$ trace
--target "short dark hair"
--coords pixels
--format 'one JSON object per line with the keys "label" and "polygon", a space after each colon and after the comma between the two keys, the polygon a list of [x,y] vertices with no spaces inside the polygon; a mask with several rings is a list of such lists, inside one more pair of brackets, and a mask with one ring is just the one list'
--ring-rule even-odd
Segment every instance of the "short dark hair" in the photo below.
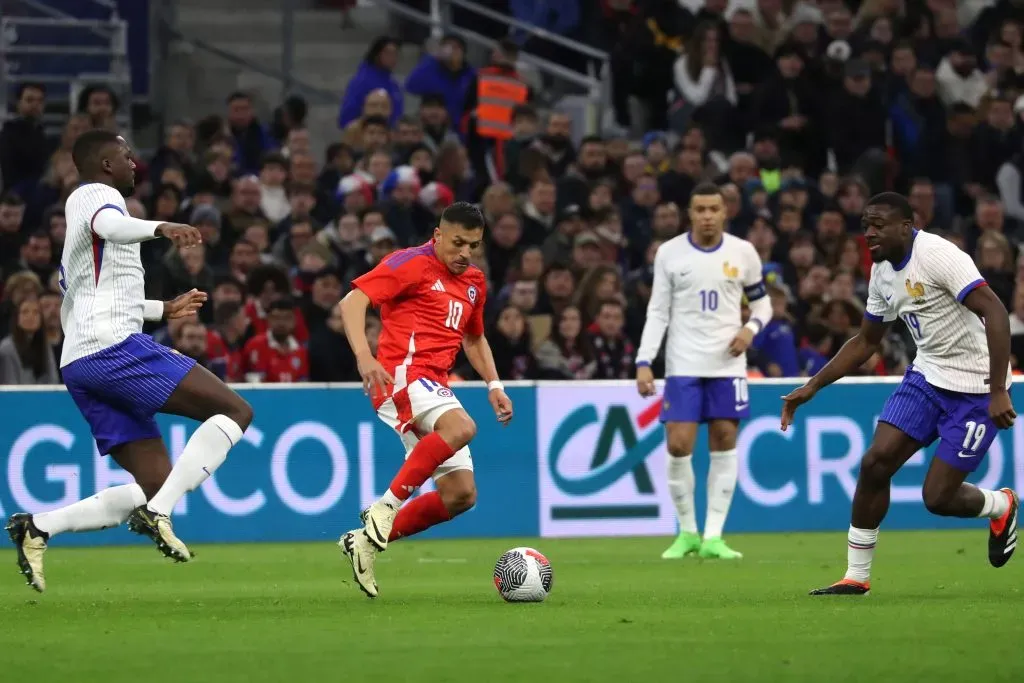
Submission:
{"label": "short dark hair", "polygon": [[439,220],[459,225],[467,229],[483,229],[485,225],[485,220],[483,215],[479,208],[474,205],[467,202],[458,201],[445,208]]}
{"label": "short dark hair", "polygon": [[[245,284],[236,278],[230,275],[219,275],[214,278],[213,290],[223,285],[228,285],[234,287],[244,296],[246,293],[246,289]],[[240,240],[234,245],[245,244],[255,247],[246,241],[244,240]]]}
{"label": "short dark hair", "polygon": [[902,220],[913,221],[913,210],[908,201],[904,196],[894,192],[883,192],[870,198],[864,207],[879,206],[888,208],[896,212]]}
{"label": "short dark hair", "polygon": [[[259,251],[258,247],[254,243],[249,240],[241,238],[234,242],[231,248],[232,253],[236,248],[240,246],[252,248],[254,250]],[[243,286],[243,294],[245,290]]]}
{"label": "short dark hair", "polygon": [[597,310],[598,314],[606,306],[613,306],[618,308],[623,311],[625,310],[625,306],[620,300],[613,298],[605,298],[607,299],[602,299],[599,303]]}
{"label": "short dark hair", "polygon": [[269,165],[277,165],[287,170],[289,165],[288,160],[280,152],[272,151],[264,154],[261,159],[260,164],[260,170]]}
{"label": "short dark hair", "polygon": [[47,90],[45,84],[39,82],[29,81],[19,84],[15,91],[16,99],[20,100],[26,90],[32,89],[41,91],[45,97]]}
{"label": "short dark hair", "polygon": [[519,104],[514,107],[512,114],[512,121],[514,122],[520,118],[525,118],[535,120],[539,120],[539,116],[536,108],[528,104]]}
{"label": "short dark hair", "polygon": [[249,274],[248,279],[249,292],[254,296],[259,296],[263,291],[267,284],[273,284],[276,290],[285,294],[290,293],[290,283],[287,274],[277,266],[266,264],[255,267]]}
{"label": "short dark hair", "polygon": [[702,182],[695,186],[691,193],[691,197],[696,196],[704,196],[723,195],[720,187],[714,183],[710,182]]}
{"label": "short dark hair", "polygon": [[374,125],[383,127],[386,129],[390,128],[388,119],[380,115],[372,115],[364,118],[362,124],[362,128],[364,129],[368,126]]}
{"label": "short dark hair", "polygon": [[26,245],[29,239],[44,239],[52,244],[52,239],[48,231],[42,229],[38,229],[29,234],[26,240]]}
{"label": "short dark hair", "polygon": [[284,310],[294,313],[295,311],[295,304],[290,297],[284,297],[271,303],[268,308],[268,312]]}
{"label": "short dark hair", "polygon": [[596,144],[604,146],[607,142],[601,136],[595,135],[587,135],[580,140],[579,147],[581,151],[583,147],[588,144]]}
{"label": "short dark hair", "polygon": [[7,190],[0,194],[0,205],[5,206],[9,206],[20,207],[25,205],[24,199],[17,193],[11,190]]}
{"label": "short dark hair", "polygon": [[385,216],[385,210],[378,204],[372,204],[362,210],[359,214],[360,223],[365,220],[366,216],[372,213],[377,213],[382,215],[380,216]]}
{"label": "short dark hair", "polygon": [[92,129],[81,134],[74,143],[72,154],[73,162],[80,173],[86,173],[99,163],[99,157],[108,145],[120,143],[120,137],[114,132],[103,129]]}
{"label": "short dark hair", "polygon": [[228,95],[226,99],[226,103],[229,104],[237,100],[242,99],[252,102],[251,96],[247,93],[243,91],[233,91]]}

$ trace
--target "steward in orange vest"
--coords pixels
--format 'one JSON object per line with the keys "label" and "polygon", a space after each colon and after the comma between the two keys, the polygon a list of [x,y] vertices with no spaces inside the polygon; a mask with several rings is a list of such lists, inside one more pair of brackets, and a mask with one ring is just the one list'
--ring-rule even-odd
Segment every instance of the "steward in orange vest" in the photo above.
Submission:
{"label": "steward in orange vest", "polygon": [[478,70],[476,78],[468,87],[463,126],[470,155],[478,180],[500,180],[504,175],[503,143],[513,138],[512,117],[513,111],[517,106],[528,103],[530,96],[530,89],[516,70],[515,64],[519,53],[519,47],[512,41],[504,40],[493,50],[491,64]]}

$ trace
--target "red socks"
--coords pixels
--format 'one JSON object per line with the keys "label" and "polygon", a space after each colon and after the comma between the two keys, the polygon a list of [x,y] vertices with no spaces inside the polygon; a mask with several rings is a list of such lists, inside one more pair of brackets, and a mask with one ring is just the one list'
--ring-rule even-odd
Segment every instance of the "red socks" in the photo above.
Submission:
{"label": "red socks", "polygon": [[433,473],[440,465],[452,456],[454,452],[438,433],[432,432],[420,440],[409,455],[405,462],[390,484],[390,490],[394,496],[403,501],[408,499]]}
{"label": "red socks", "polygon": [[389,537],[389,542],[421,532],[434,525],[450,520],[450,515],[437,491],[432,491],[418,497],[405,505],[400,509]]}

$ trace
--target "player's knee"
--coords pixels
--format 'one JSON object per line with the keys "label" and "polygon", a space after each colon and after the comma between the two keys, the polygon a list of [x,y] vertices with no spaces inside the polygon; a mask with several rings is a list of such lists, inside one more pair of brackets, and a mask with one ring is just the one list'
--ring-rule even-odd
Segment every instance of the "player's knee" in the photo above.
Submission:
{"label": "player's knee", "polygon": [[477,429],[475,422],[467,415],[463,413],[448,420],[438,430],[444,440],[456,450],[469,444],[476,437]]}
{"label": "player's knee", "polygon": [[863,457],[861,462],[860,475],[861,479],[873,482],[886,483],[890,481],[896,470],[893,465],[895,458],[872,445],[868,450]]}
{"label": "player's knee", "polygon": [[236,422],[243,432],[250,426],[254,416],[254,411],[250,404],[245,400],[238,396],[238,400],[232,406],[230,411],[225,415]]}
{"label": "player's knee", "polygon": [[667,439],[667,449],[672,457],[686,457],[692,455],[694,445],[693,440],[682,436],[677,436],[670,434]]}

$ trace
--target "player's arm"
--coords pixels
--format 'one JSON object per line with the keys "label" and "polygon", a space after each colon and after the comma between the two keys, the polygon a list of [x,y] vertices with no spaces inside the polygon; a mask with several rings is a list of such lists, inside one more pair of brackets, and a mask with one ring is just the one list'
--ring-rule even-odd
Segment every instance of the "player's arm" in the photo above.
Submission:
{"label": "player's arm", "polygon": [[666,248],[663,244],[657,251],[655,256],[652,288],[647,310],[647,314],[636,356],[636,380],[639,393],[644,396],[650,396],[655,393],[653,372],[650,365],[657,357],[670,321],[672,294],[672,287],[666,261],[668,257]]}
{"label": "player's arm", "polygon": [[140,220],[124,214],[122,207],[112,204],[108,204],[103,206],[94,213],[91,222],[91,230],[101,238],[116,244],[132,244],[150,240],[160,237],[165,237],[171,240],[179,247],[190,247],[202,241],[198,229],[190,226],[159,221]]}
{"label": "player's arm", "polygon": [[387,385],[394,384],[394,379],[373,356],[366,335],[366,311],[371,306],[378,307],[412,291],[421,278],[421,265],[416,257],[409,257],[408,252],[398,252],[388,257],[369,272],[352,281],[352,290],[340,301],[344,331],[357,362],[357,367],[367,393],[387,393]]}
{"label": "player's arm", "polygon": [[485,336],[483,316],[486,299],[486,289],[481,282],[479,289],[478,300],[468,321],[462,344],[468,361],[488,387],[488,398],[500,422],[507,425],[512,418],[512,404],[504,389],[497,371],[491,347]]}
{"label": "player's arm", "polygon": [[208,294],[193,289],[169,301],[151,300],[144,300],[143,318],[147,321],[161,321],[165,319],[171,319],[187,317],[197,313],[208,298]]}
{"label": "player's arm", "polygon": [[989,380],[990,392],[990,415],[997,426],[1002,429],[1012,426],[1016,415],[1007,389],[1006,382],[1010,359],[1010,330],[1008,314],[1003,304],[987,285],[971,258],[965,252],[949,250],[938,253],[928,261],[932,274],[944,288],[966,307],[981,318],[984,324],[990,360]]}
{"label": "player's arm", "polygon": [[878,278],[872,276],[869,286],[868,300],[860,329],[857,334],[843,345],[836,355],[803,386],[783,397],[784,402],[781,420],[781,427],[784,432],[792,422],[797,408],[813,398],[819,390],[846,376],[862,365],[875,353],[880,350],[888,326],[895,318],[895,314],[878,288]]}
{"label": "player's arm", "polygon": [[747,251],[743,284],[744,290],[750,309],[750,316],[748,321],[732,341],[729,348],[731,355],[738,356],[744,353],[751,343],[754,337],[772,320],[772,309],[763,278],[763,267],[759,256],[751,244],[746,243]]}

